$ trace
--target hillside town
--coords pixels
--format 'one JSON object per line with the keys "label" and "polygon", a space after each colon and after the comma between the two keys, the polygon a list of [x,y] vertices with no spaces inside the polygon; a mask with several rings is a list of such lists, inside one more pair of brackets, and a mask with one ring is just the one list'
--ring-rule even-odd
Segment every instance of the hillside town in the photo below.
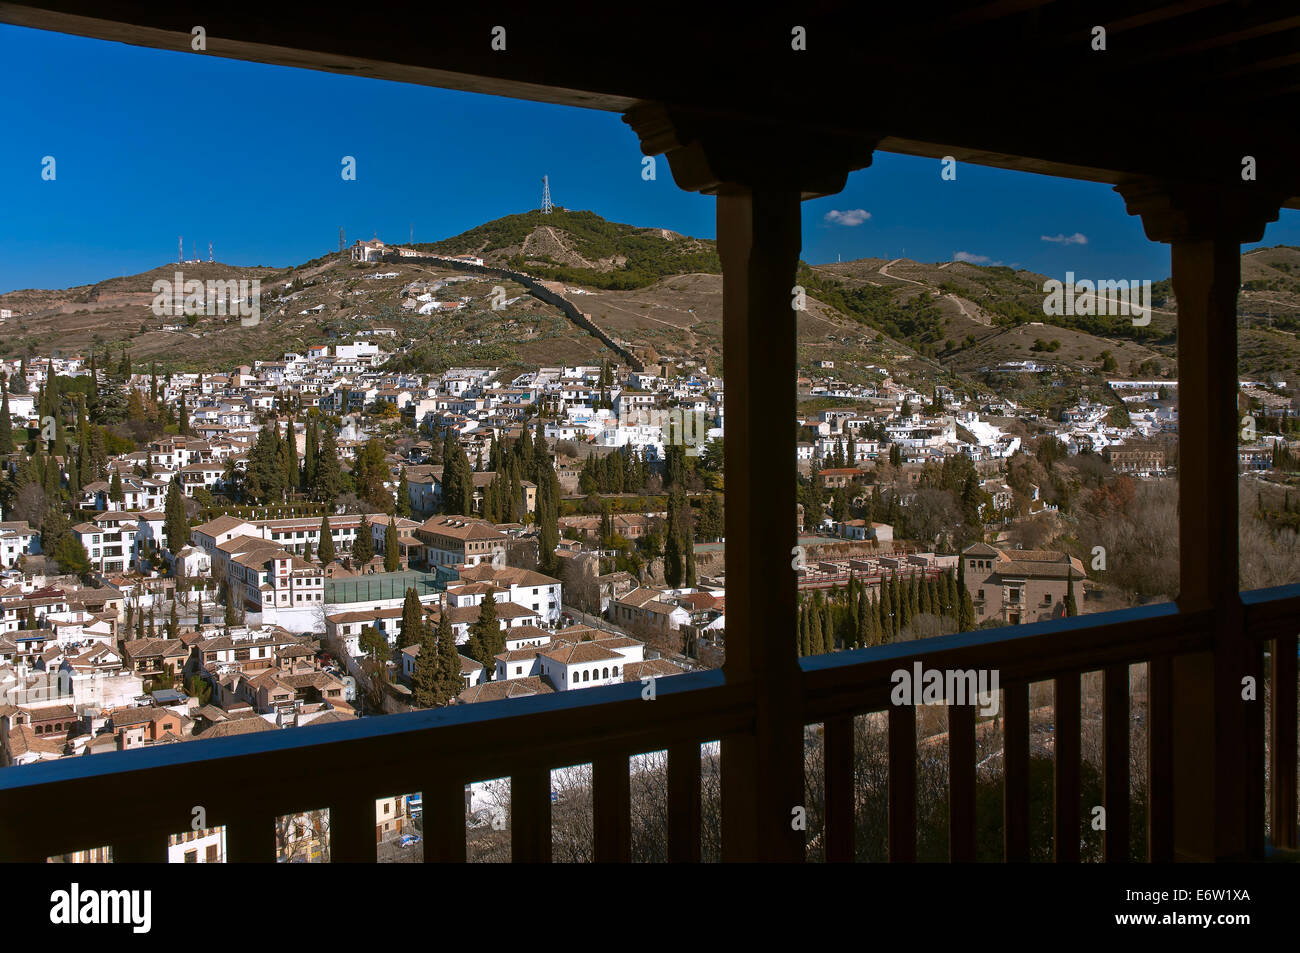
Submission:
{"label": "hillside town", "polygon": [[[6,471],[0,532],[0,750],[3,766],[316,725],[429,707],[472,704],[660,678],[721,665],[725,652],[724,381],[697,363],[665,361],[638,371],[609,363],[506,373],[499,367],[453,367],[436,376],[385,370],[401,341],[376,333],[204,375],[133,366],[128,352],[6,361],[0,440]],[[1142,485],[1167,484],[1176,467],[1176,382],[1117,378],[1107,384],[1127,413],[1085,402],[1046,422],[991,392],[901,384],[884,367],[863,366],[876,382],[849,385],[826,360],[800,377],[798,546],[792,563],[801,593],[799,652],[808,655],[994,625],[1023,624],[1115,605],[1103,560],[1039,545],[1074,492],[1056,464],[1076,460],[1094,517],[1114,516]],[[1242,382],[1242,393],[1260,405],[1259,437],[1240,448],[1243,473],[1279,467],[1296,410],[1281,381]]]}

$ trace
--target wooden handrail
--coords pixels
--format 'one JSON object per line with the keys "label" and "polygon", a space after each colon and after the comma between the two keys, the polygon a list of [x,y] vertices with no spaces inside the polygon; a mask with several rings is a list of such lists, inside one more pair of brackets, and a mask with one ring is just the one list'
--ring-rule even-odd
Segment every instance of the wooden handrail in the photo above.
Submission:
{"label": "wooden handrail", "polygon": [[[167,835],[190,829],[193,808],[204,807],[208,827],[226,826],[231,861],[275,859],[274,818],[323,807],[331,811],[331,858],[336,861],[374,861],[373,800],[403,791],[426,792],[426,861],[464,861],[463,794],[467,780],[511,776],[512,850],[516,860],[550,859],[549,769],[591,761],[598,859],[629,859],[627,758],[635,752],[669,749],[669,858],[687,862],[700,858],[700,743],[753,732],[755,713],[752,685],[710,670],[659,681],[653,701],[644,700],[640,683],[363,719],[345,723],[53,761],[0,772],[0,809],[7,817],[57,814],[59,825],[6,826],[0,837],[0,860],[34,860],[109,843],[118,859],[163,859]],[[916,858],[915,709],[890,705],[891,675],[919,660],[929,669],[997,669],[1005,689],[1006,859],[1028,856],[1028,684],[1052,678],[1057,688],[1056,856],[1066,861],[1078,858],[1079,672],[1104,671],[1107,857],[1120,860],[1128,849],[1128,664],[1152,662],[1151,727],[1153,742],[1162,737],[1160,670],[1176,654],[1207,650],[1213,637],[1207,612],[1181,612],[1171,603],[1042,623],[991,629],[801,659],[805,723],[825,722],[828,859],[849,861],[854,856],[854,716],[871,711],[889,711],[890,859]],[[1274,676],[1274,735],[1285,747],[1273,753],[1274,831],[1284,847],[1295,838],[1294,737],[1295,614],[1300,586],[1241,594],[1248,622],[1288,635],[1277,637]],[[974,708],[964,705],[950,708],[950,858],[974,859]],[[1162,771],[1152,750],[1152,800],[1168,798],[1155,788]],[[96,811],[74,809],[91,802]]]}

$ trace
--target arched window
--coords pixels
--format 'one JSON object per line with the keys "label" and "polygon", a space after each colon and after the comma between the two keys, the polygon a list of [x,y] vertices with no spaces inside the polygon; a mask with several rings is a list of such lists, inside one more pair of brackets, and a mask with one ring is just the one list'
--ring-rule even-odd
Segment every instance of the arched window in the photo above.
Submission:
{"label": "arched window", "polygon": [[608,666],[602,670],[602,678],[609,678],[609,671]]}
{"label": "arched window", "polygon": [[618,672],[618,667],[616,664],[612,669],[612,676],[617,677],[619,673]]}
{"label": "arched window", "polygon": [[582,674],[584,682],[589,681],[590,672],[586,670]]}

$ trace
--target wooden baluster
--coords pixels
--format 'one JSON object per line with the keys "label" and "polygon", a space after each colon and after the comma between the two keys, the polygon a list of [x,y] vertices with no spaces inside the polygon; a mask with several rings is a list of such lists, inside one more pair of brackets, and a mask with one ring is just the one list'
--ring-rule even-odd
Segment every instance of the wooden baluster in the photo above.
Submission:
{"label": "wooden baluster", "polygon": [[916,862],[916,802],[917,782],[916,759],[916,708],[909,704],[892,706],[888,712],[888,804],[889,854],[891,862]]}
{"label": "wooden baluster", "polygon": [[668,750],[668,858],[670,862],[699,863],[701,856],[701,747],[698,742],[672,744]]}
{"label": "wooden baluster", "polygon": [[1077,863],[1080,859],[1081,821],[1080,815],[1081,759],[1081,675],[1076,672],[1058,676],[1054,683],[1054,748],[1054,860],[1063,863]]}
{"label": "wooden baluster", "polygon": [[514,773],[511,778],[510,810],[510,831],[513,862],[538,862],[549,863],[551,859],[551,831],[550,770],[543,767],[531,767]]}
{"label": "wooden baluster", "polygon": [[948,710],[949,746],[949,812],[950,834],[949,857],[951,862],[974,862],[976,858],[976,824],[975,820],[976,782],[975,705],[951,705]]}
{"label": "wooden baluster", "polygon": [[1130,830],[1130,754],[1129,669],[1127,663],[1106,666],[1103,673],[1103,779],[1105,818],[1105,858],[1107,862],[1127,862],[1129,858]]}
{"label": "wooden baluster", "polygon": [[464,863],[466,859],[466,815],[465,786],[462,780],[439,778],[425,784],[422,793],[423,811],[424,863]]}
{"label": "wooden baluster", "polygon": [[1010,682],[1003,687],[1004,705],[1003,725],[1004,731],[1004,857],[1007,862],[1023,862],[1029,860],[1029,737],[1028,684],[1024,682]]}
{"label": "wooden baluster", "polygon": [[827,839],[826,861],[839,863],[852,862],[855,858],[855,809],[856,805],[853,754],[854,725],[852,716],[846,715],[827,719],[824,724],[825,811]]}
{"label": "wooden baluster", "polygon": [[1295,849],[1300,846],[1297,841],[1297,636],[1278,637],[1274,642],[1271,663],[1271,821],[1273,847]]}
{"label": "wooden baluster", "polygon": [[593,760],[592,784],[595,860],[599,862],[627,863],[631,858],[630,783],[629,763],[627,755],[605,755]]}
{"label": "wooden baluster", "polygon": [[112,843],[110,856],[113,863],[167,863],[169,859],[168,846],[168,834],[155,831],[146,831],[142,830],[128,838]]}
{"label": "wooden baluster", "polygon": [[332,863],[377,863],[376,799],[369,795],[354,794],[332,800],[329,811],[329,856]]}
{"label": "wooden baluster", "polygon": [[1148,766],[1147,833],[1148,861],[1154,863],[1170,863],[1174,861],[1174,818],[1173,814],[1174,774],[1173,659],[1167,655],[1151,659],[1148,664]]}
{"label": "wooden baluster", "polygon": [[277,858],[276,816],[273,811],[240,813],[225,822],[227,859],[231,863],[275,863]]}

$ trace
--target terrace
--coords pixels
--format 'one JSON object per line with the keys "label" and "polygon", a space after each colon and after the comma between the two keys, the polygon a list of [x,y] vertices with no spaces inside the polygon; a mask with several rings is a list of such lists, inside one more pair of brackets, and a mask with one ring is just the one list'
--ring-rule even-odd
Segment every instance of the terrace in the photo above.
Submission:
{"label": "terrace", "polygon": [[[194,804],[205,806],[209,824],[226,826],[229,861],[275,861],[277,817],[328,808],[333,861],[376,861],[374,800],[414,790],[423,793],[426,862],[466,859],[465,782],[509,776],[511,849],[516,862],[551,859],[551,768],[592,762],[596,859],[629,860],[630,756],[668,750],[669,860],[700,860],[701,744],[720,740],[723,860],[801,861],[806,835],[790,825],[791,807],[803,804],[805,726],[824,725],[826,858],[854,859],[854,716],[887,712],[889,859],[917,858],[917,709],[890,705],[891,673],[898,669],[998,669],[1004,694],[1004,859],[1029,856],[1029,684],[1048,680],[1055,687],[1054,855],[1059,862],[1079,860],[1081,675],[1103,672],[1105,858],[1129,857],[1129,665],[1148,665],[1148,860],[1256,860],[1297,844],[1297,628],[1300,588],[1237,592],[1236,313],[1240,243],[1257,240],[1282,207],[1300,208],[1300,143],[1276,117],[1297,115],[1296,21],[1278,4],[1099,2],[1080,14],[1071,3],[1043,1],[1013,4],[962,2],[868,14],[832,2],[803,18],[810,51],[790,52],[791,25],[697,10],[648,17],[614,8],[556,30],[552,12],[509,16],[510,54],[490,50],[490,22],[463,8],[407,13],[407,30],[361,17],[334,31],[309,9],[230,6],[206,23],[209,54],[622,112],[648,155],[665,154],[678,186],[717,196],[717,230],[723,266],[727,437],[728,652],[725,669],[665,678],[651,703],[630,683],[36,765],[0,772],[0,813],[9,818],[55,812],[60,824],[4,827],[0,860],[31,860],[108,844],[115,860],[165,861],[169,836],[188,829]],[[770,464],[793,458],[795,433],[770,429],[796,406],[796,346],[790,299],[800,247],[800,199],[832,194],[879,149],[1112,183],[1152,240],[1169,244],[1179,313],[1181,597],[1174,603],[799,659],[795,646],[794,469]],[[192,25],[183,13],[137,3],[0,3],[0,21],[148,46],[189,51]],[[949,709],[949,858],[975,857],[976,709],[969,705]],[[1115,136],[1079,135],[1077,125],[1052,116],[1159,116]],[[1269,701],[1242,702],[1243,678],[1263,684],[1268,656]],[[1092,24],[1109,23],[1109,51],[1089,52]],[[646,69],[667,51],[693,69]],[[422,27],[436,28],[441,48],[432,68]],[[1259,180],[1241,180],[1242,155],[1256,158]],[[998,105],[972,111],[953,94]]]}

